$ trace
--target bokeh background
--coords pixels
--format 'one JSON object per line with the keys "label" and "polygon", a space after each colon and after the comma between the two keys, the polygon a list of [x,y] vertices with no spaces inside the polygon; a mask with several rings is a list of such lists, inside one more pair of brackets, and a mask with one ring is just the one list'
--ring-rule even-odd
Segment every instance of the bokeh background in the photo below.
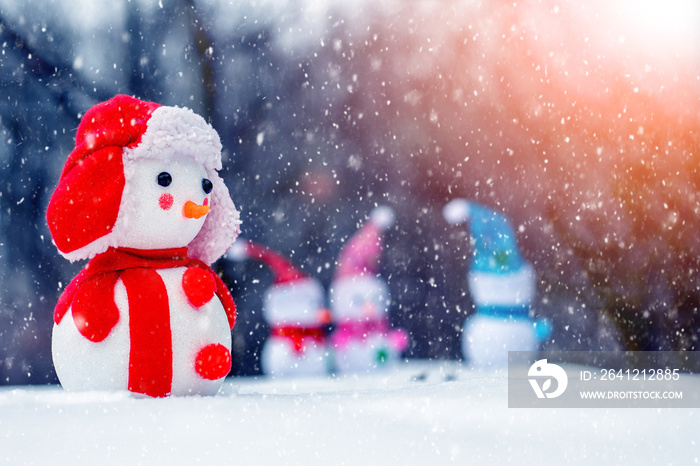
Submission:
{"label": "bokeh background", "polygon": [[[411,332],[407,358],[461,358],[459,342],[463,321],[473,311],[465,280],[471,252],[466,228],[447,225],[440,210],[453,197],[470,198],[503,212],[515,223],[522,252],[537,270],[538,290],[533,312],[552,320],[553,332],[545,348],[569,350],[698,350],[699,329],[700,185],[700,4],[691,0],[620,0],[504,2],[496,0],[389,1],[283,0],[238,1],[138,0],[112,2],[28,0],[1,0],[0,11],[0,384],[55,383],[49,348],[53,307],[62,289],[84,264],[70,264],[56,252],[45,224],[45,211],[82,114],[91,106],[118,93],[194,109],[218,129],[224,148],[223,176],[243,217],[243,235],[281,252],[328,287],[339,250],[376,205],[391,205],[398,220],[386,236],[381,270],[392,291],[391,322]],[[215,266],[231,286],[240,313],[234,332],[234,375],[257,374],[259,350],[269,331],[259,309],[272,274],[258,263],[221,260]]]}

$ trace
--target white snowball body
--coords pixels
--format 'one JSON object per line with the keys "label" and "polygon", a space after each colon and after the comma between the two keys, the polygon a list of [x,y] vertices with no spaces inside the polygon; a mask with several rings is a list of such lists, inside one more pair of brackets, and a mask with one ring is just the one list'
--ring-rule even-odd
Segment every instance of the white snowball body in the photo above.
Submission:
{"label": "white snowball body", "polygon": [[[67,390],[127,390],[128,384],[130,344],[128,301],[125,287],[120,278],[115,287],[115,302],[119,310],[119,321],[105,340],[95,343],[80,334],[69,311],[53,329],[52,352],[55,367],[62,386]],[[189,303],[182,286],[182,279],[186,267],[157,270],[167,289],[170,315],[170,326],[172,338],[173,372],[171,395],[215,395],[222,385],[225,378],[208,381],[195,372],[195,358],[201,349],[210,344],[220,344],[231,350],[231,336],[224,308],[216,295],[207,303],[196,309]]]}
{"label": "white snowball body", "polygon": [[523,318],[510,319],[502,317],[483,315],[477,313],[466,320],[463,327],[463,332],[461,341],[463,356],[473,367],[483,369],[503,369],[507,367],[508,359],[508,351],[536,351],[539,345],[532,320]]}
{"label": "white snowball body", "polygon": [[329,368],[329,352],[325,344],[321,344],[310,338],[304,339],[302,352],[296,352],[288,339],[271,335],[263,346],[261,357],[261,367],[264,373],[273,377],[319,375],[327,374]]}

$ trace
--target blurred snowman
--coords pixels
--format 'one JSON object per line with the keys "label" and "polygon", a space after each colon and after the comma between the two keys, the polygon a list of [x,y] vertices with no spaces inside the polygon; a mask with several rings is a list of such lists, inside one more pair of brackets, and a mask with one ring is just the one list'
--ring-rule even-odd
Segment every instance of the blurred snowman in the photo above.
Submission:
{"label": "blurred snowman", "polygon": [[262,313],[270,327],[270,334],[263,347],[261,355],[261,364],[263,373],[274,376],[301,375],[315,375],[328,373],[331,362],[327,340],[327,327],[330,321],[329,311],[325,307],[325,291],[318,280],[305,274],[283,256],[263,246],[248,240],[240,240],[227,252],[227,258],[234,260],[252,259],[261,261],[271,269],[274,275],[273,283],[265,292]]}
{"label": "blurred snowman", "polygon": [[390,293],[387,284],[379,275],[379,259],[381,254],[383,233],[394,224],[394,211],[389,206],[379,206],[371,212],[369,220],[351,238],[339,254],[336,272],[329,293],[334,326],[334,330],[331,339],[334,350],[336,370],[340,372],[363,372],[387,366],[399,359],[409,342],[407,333],[403,330],[391,328],[389,320]]}
{"label": "blurred snowman", "polygon": [[464,358],[477,368],[501,368],[507,365],[509,351],[536,351],[541,341],[547,338],[550,332],[549,322],[544,319],[534,320],[531,315],[531,304],[536,292],[536,277],[533,267],[523,259],[518,248],[514,230],[509,220],[503,215],[474,202],[456,198],[444,207],[443,214],[446,220],[454,225],[464,222],[469,224],[472,249],[472,259],[468,274],[468,287],[477,311],[465,321],[462,337],[462,350]]}

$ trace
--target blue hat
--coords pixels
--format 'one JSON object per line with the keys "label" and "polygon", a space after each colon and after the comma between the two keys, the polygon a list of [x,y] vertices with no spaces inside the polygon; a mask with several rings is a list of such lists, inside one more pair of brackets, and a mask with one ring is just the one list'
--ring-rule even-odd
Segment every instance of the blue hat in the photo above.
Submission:
{"label": "blue hat", "polygon": [[517,246],[515,232],[510,221],[503,215],[477,203],[461,199],[455,199],[446,205],[443,210],[443,214],[447,221],[454,224],[465,222],[469,223],[473,249],[473,256],[470,270],[476,272],[499,273],[513,273],[526,265]]}

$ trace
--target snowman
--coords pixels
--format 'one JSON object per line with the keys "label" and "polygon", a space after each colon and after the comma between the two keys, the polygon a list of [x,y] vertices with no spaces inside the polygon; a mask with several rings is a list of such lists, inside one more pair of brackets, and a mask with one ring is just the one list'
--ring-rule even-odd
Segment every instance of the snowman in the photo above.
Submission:
{"label": "snowman", "polygon": [[446,220],[453,224],[469,222],[472,248],[472,259],[468,276],[468,287],[477,311],[465,321],[462,336],[462,350],[464,358],[477,368],[504,368],[507,364],[509,351],[536,351],[541,341],[548,336],[548,324],[543,320],[538,322],[531,318],[530,304],[536,293],[536,277],[532,266],[522,258],[517,245],[514,231],[510,222],[506,217],[479,204],[462,199],[456,199],[444,206],[443,213]]}
{"label": "snowman", "polygon": [[226,255],[229,259],[236,260],[255,259],[264,263],[272,270],[274,277],[273,283],[265,292],[262,312],[270,328],[270,334],[261,350],[261,364],[264,374],[274,376],[327,374],[331,361],[327,340],[327,327],[330,322],[329,312],[325,307],[325,292],[319,281],[305,274],[292,264],[288,259],[269,249],[252,241],[238,240]]}
{"label": "snowman", "polygon": [[231,330],[235,321],[235,305],[225,285],[208,266],[228,249],[239,233],[239,215],[217,170],[221,170],[221,146],[217,132],[200,117],[187,108],[168,107],[120,95],[87,110],[77,130],[76,147],[68,157],[47,211],[48,224],[57,249],[69,260],[91,259],[64,291],[55,309],[52,342],[53,361],[60,381],[66,390],[126,390],[151,397],[216,394],[231,368]]}
{"label": "snowman", "polygon": [[394,212],[389,206],[379,206],[371,212],[369,220],[355,234],[340,252],[336,271],[329,293],[334,326],[332,337],[336,370],[340,372],[365,372],[390,365],[400,358],[401,354],[408,346],[408,337],[406,332],[400,329],[392,329],[389,320],[390,293],[387,284],[379,275],[379,259],[381,254],[383,233],[394,223]]}

